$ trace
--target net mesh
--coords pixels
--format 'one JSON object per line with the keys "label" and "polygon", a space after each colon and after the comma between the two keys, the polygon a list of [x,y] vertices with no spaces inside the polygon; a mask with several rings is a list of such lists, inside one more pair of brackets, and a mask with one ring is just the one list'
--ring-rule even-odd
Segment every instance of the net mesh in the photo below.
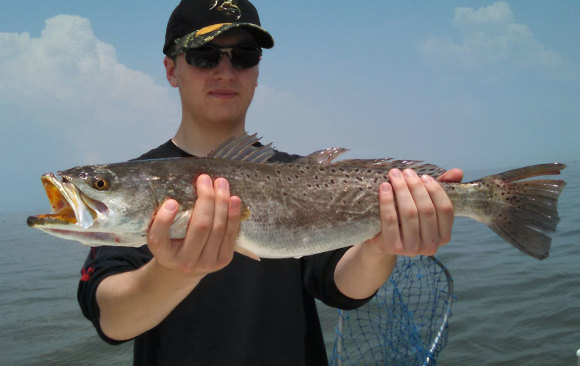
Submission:
{"label": "net mesh", "polygon": [[330,358],[330,365],[335,366],[358,365],[395,365],[399,366],[412,365],[436,365],[436,358],[447,342],[448,330],[448,321],[453,300],[453,281],[450,274],[441,262],[434,257],[419,257],[413,258],[400,258],[390,278],[371,301],[362,307],[351,311],[339,311],[334,348]]}

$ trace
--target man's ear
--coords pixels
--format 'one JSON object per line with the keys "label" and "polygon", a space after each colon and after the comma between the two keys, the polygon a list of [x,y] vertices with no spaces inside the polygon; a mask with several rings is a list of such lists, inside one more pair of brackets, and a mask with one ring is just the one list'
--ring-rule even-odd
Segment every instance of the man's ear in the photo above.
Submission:
{"label": "man's ear", "polygon": [[171,86],[175,88],[178,86],[177,81],[176,74],[175,76],[176,65],[176,61],[173,59],[166,56],[164,59],[164,64],[166,71],[166,77]]}

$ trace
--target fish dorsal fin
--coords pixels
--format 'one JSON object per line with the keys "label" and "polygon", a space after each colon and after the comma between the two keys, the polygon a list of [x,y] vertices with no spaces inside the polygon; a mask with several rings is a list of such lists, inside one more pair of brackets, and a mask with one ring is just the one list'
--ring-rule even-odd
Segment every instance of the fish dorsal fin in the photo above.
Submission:
{"label": "fish dorsal fin", "polygon": [[436,178],[445,172],[446,170],[433,164],[423,163],[422,161],[410,160],[396,160],[392,158],[386,158],[382,159],[352,159],[340,161],[330,165],[337,167],[362,168],[373,169],[379,169],[387,171],[391,169],[399,169],[401,170],[410,168],[415,171],[418,175],[422,175],[426,174]]}
{"label": "fish dorsal fin", "polygon": [[334,148],[329,148],[316,151],[306,156],[296,160],[295,163],[305,163],[325,165],[329,165],[335,158],[349,150],[345,148],[339,147],[332,147]]}
{"label": "fish dorsal fin", "polygon": [[244,134],[237,137],[232,137],[224,142],[208,155],[208,158],[214,158],[236,160],[255,162],[260,163],[266,161],[275,154],[275,151],[270,144],[259,146],[254,145],[259,142],[260,138],[255,134],[252,135]]}

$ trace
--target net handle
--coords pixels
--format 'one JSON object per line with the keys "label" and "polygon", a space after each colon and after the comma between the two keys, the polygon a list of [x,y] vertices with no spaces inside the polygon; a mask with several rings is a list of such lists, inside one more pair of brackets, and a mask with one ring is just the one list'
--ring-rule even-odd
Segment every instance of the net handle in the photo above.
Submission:
{"label": "net handle", "polygon": [[449,318],[451,315],[451,307],[453,303],[454,295],[453,279],[450,273],[445,265],[441,262],[434,256],[427,257],[435,262],[443,271],[447,279],[448,287],[448,291],[450,295],[448,299],[446,308],[441,325],[429,349],[429,352],[423,366],[429,366],[434,359],[432,357],[437,347],[441,341],[446,327],[447,327]]}

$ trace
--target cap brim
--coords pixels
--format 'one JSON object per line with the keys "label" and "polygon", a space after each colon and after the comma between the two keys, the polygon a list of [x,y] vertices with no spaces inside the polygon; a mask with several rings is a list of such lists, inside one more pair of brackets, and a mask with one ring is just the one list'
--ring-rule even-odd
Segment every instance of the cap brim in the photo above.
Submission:
{"label": "cap brim", "polygon": [[241,28],[249,32],[256,41],[258,46],[264,48],[268,49],[273,47],[274,43],[272,36],[263,28],[253,23],[221,23],[202,28],[176,40],[175,41],[177,48],[195,48],[206,44],[227,31],[237,28]]}

